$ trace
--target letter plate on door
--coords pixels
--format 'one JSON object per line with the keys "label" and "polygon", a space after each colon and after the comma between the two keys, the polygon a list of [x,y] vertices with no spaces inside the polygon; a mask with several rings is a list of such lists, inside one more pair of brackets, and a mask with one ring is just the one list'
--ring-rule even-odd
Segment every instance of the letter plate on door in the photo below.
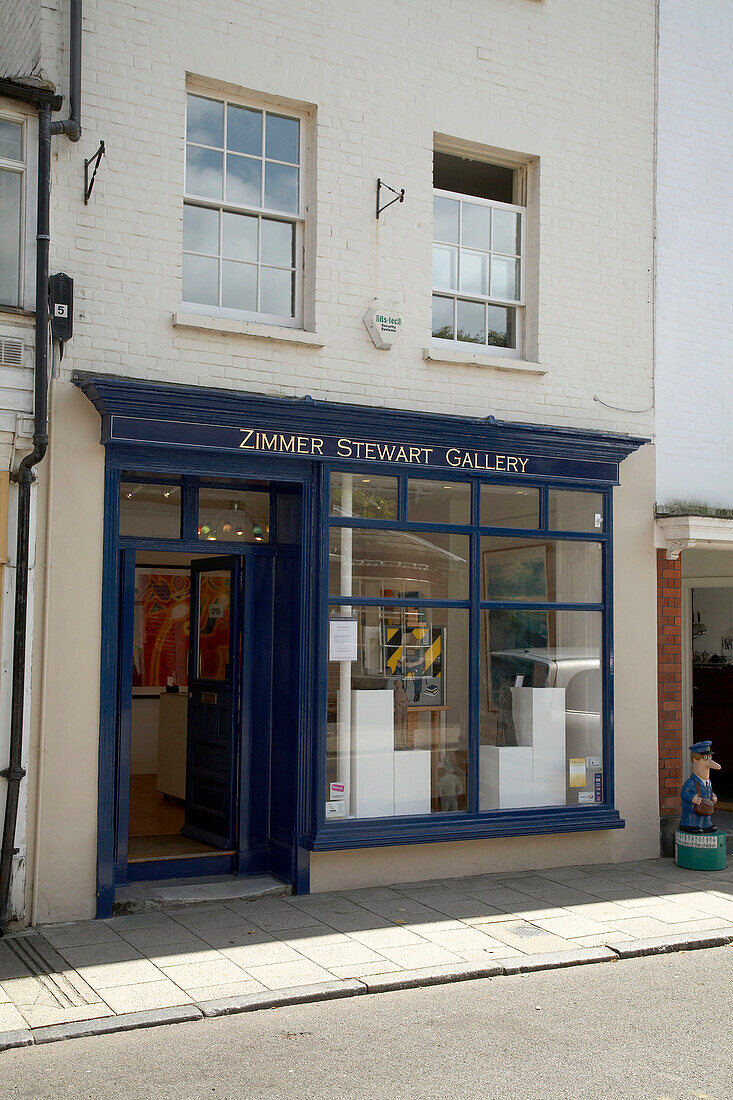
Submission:
{"label": "letter plate on door", "polygon": [[214,691],[202,691],[201,695],[201,699],[202,703],[206,704],[215,705],[217,701],[217,693]]}

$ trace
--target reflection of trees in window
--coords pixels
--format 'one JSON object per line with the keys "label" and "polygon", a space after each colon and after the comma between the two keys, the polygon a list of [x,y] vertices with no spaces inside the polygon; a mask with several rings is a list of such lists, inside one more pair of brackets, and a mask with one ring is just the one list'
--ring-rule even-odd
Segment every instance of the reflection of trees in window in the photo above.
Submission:
{"label": "reflection of trees in window", "polygon": [[[355,517],[373,519],[396,519],[396,496],[388,497],[380,496],[373,491],[361,490],[355,487],[353,491],[352,502],[352,512]],[[332,485],[331,492],[332,501],[331,506],[332,513],[336,515],[343,515],[342,506],[342,492],[341,487]]]}
{"label": "reflection of trees in window", "polygon": [[[487,335],[487,345],[504,347],[509,346],[506,331],[490,330]],[[484,344],[482,334],[472,334],[459,327],[455,338],[459,341]],[[453,329],[452,325],[445,325],[435,330],[432,334],[434,338],[450,340],[454,340]]]}

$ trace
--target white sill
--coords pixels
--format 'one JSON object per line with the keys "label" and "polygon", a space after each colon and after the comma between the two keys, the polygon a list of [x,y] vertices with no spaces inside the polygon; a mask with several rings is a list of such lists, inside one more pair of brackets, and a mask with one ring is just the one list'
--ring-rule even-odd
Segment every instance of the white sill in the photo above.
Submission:
{"label": "white sill", "polygon": [[262,338],[320,348],[325,346],[325,340],[317,333],[289,327],[234,320],[234,319],[201,314],[175,313],[172,318],[174,327],[193,329],[245,336],[252,338]]}
{"label": "white sill", "polygon": [[538,363],[507,356],[492,355],[483,352],[464,350],[455,350],[433,346],[423,349],[423,358],[427,361],[437,363],[470,365],[484,368],[530,374],[541,376],[546,374],[547,370]]}

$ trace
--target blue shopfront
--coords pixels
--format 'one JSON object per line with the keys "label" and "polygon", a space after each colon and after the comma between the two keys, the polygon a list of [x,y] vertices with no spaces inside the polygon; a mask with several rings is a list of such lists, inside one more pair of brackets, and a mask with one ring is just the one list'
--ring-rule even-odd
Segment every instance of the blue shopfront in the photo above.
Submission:
{"label": "blue shopfront", "polygon": [[135,881],[187,876],[272,874],[307,893],[312,852],[623,828],[613,798],[612,492],[622,461],[643,439],[485,419],[410,413],[80,374],[73,379],[100,412],[106,452],[98,825],[98,915],[110,914],[116,887]]}

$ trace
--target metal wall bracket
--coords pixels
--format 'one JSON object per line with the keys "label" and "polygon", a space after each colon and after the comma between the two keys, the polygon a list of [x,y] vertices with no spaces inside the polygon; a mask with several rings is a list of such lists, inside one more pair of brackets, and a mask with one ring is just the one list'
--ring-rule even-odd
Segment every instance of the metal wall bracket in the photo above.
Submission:
{"label": "metal wall bracket", "polygon": [[[95,154],[89,159],[84,161],[84,204],[87,205],[92,192],[97,171],[102,157],[106,155],[105,148],[105,142],[101,139],[99,147]],[[93,170],[90,179],[89,174],[89,170],[93,165]]]}
{"label": "metal wall bracket", "polygon": [[[385,183],[380,179],[377,180],[376,203],[376,218],[379,219],[380,213],[396,202],[403,202],[405,197],[405,190],[403,187],[399,192]],[[383,187],[396,196],[396,197],[380,207],[380,194]]]}

